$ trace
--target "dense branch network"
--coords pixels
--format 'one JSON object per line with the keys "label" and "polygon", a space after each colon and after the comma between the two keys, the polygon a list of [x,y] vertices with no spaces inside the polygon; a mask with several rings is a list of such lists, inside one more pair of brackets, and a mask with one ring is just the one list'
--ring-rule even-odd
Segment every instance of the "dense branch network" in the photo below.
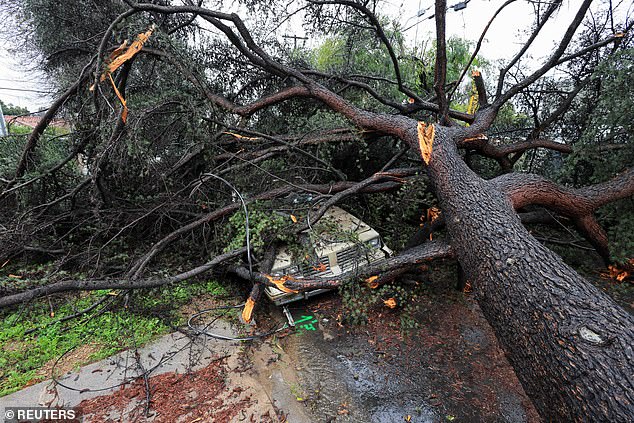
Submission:
{"label": "dense branch network", "polygon": [[[360,3],[349,1],[315,1],[310,2],[320,6],[339,5],[352,8],[366,18],[387,50],[391,60],[398,89],[415,100],[412,104],[404,104],[385,98],[369,85],[358,80],[368,76],[337,76],[308,69],[293,68],[275,59],[259,46],[239,15],[214,11],[194,4],[175,6],[127,2],[130,8],[119,15],[102,36],[94,75],[99,76],[110,38],[116,26],[137,14],[146,12],[167,15],[183,14],[189,16],[183,27],[197,19],[203,19],[220,31],[246,60],[268,73],[293,80],[289,86],[244,104],[239,104],[213,91],[205,81],[204,76],[198,75],[174,55],[165,50],[144,47],[143,52],[171,63],[188,81],[202,92],[207,101],[229,113],[246,118],[289,100],[300,98],[313,98],[346,117],[355,126],[365,132],[385,134],[404,140],[415,152],[420,148],[413,128],[416,121],[405,116],[424,110],[438,114],[441,124],[450,124],[451,118],[473,123],[470,127],[459,129],[461,136],[457,137],[457,145],[497,160],[505,171],[509,171],[526,150],[544,148],[566,153],[573,151],[569,145],[538,137],[551,123],[564,113],[588,81],[577,85],[561,104],[527,139],[509,144],[495,144],[484,134],[503,105],[553,67],[615,41],[618,37],[607,39],[568,55],[563,55],[591,2],[584,1],[555,52],[539,69],[504,91],[504,83],[507,73],[522,57],[561,2],[553,2],[542,16],[527,42],[501,72],[494,101],[489,105],[482,75],[474,74],[480,102],[480,109],[475,116],[448,109],[446,89],[445,2],[439,1],[436,5],[438,40],[435,71],[436,104],[425,100],[404,85],[398,59],[391,44],[376,15]],[[277,142],[280,146],[217,154],[214,160],[222,163],[238,157],[243,163],[222,172],[257,164],[285,151],[295,151],[314,161],[342,179],[342,174],[318,157],[299,146],[320,142],[309,137],[297,143],[288,143],[284,139],[240,126],[225,125],[225,130],[251,137]],[[580,205],[563,201],[561,196],[558,204],[536,199],[535,191],[536,181],[512,173],[506,179],[500,178],[492,182],[512,198],[533,198],[532,203],[543,203],[565,215],[576,217],[578,225],[587,233],[596,232],[596,221],[588,218],[589,213],[579,213]],[[326,205],[335,204],[349,193],[374,192],[399,186],[399,182],[385,181],[378,183],[382,175],[376,174],[359,183],[342,182],[327,186],[309,185],[289,186],[257,194],[252,201],[276,198],[299,189],[323,193],[340,193],[327,200]],[[11,184],[3,191],[2,196],[6,196],[39,180],[41,176],[19,183],[26,170],[41,133],[62,105],[71,97],[78,94],[86,79],[91,62],[87,64],[76,83],[69,88],[52,107],[28,140]],[[218,209],[177,228],[155,243],[147,253],[136,261],[128,271],[128,277],[138,280],[151,259],[173,241],[200,227],[239,210],[236,203]],[[322,84],[333,79],[365,91],[382,104],[389,106],[403,114],[398,116],[362,110]],[[103,155],[95,175],[60,199],[72,197],[93,183],[104,198],[108,197],[99,184],[100,172],[107,165],[107,156]],[[180,161],[166,176],[199,155],[202,150],[196,150]],[[123,128],[120,121],[108,145],[113,145],[120,138]],[[508,1],[496,11],[483,33],[481,40],[492,21],[513,1]],[[325,211],[325,205],[314,215],[317,220]],[[356,139],[337,135],[338,142]],[[597,235],[602,240],[594,244],[605,247],[605,237]],[[481,42],[477,45],[469,62],[473,61]],[[125,91],[125,77],[120,82],[120,90]],[[539,180],[540,187],[549,186],[547,182]],[[619,195],[609,197],[610,201],[623,196]],[[49,175],[59,170],[59,166],[53,168]],[[59,164],[67,163],[72,155]],[[468,65],[461,74],[460,79],[464,76]],[[77,151],[87,146],[80,144]]]}
{"label": "dense branch network", "polygon": [[[545,117],[536,114],[525,137],[499,143],[488,134],[503,106],[521,94],[530,95],[530,87],[557,67],[601,49],[623,38],[617,35],[571,50],[572,41],[589,9],[591,0],[584,0],[551,55],[533,72],[514,71],[563,1],[550,2],[522,47],[501,71],[491,97],[481,73],[472,73],[480,108],[472,114],[451,109],[450,100],[469,67],[463,69],[457,81],[447,81],[446,0],[435,1],[436,49],[433,101],[406,86],[400,59],[379,19],[365,3],[347,0],[310,0],[314,7],[341,6],[355,11],[385,48],[392,76],[329,74],[292,61],[257,38],[237,14],[216,11],[191,3],[183,5],[126,2],[98,38],[97,54],[54,104],[26,140],[10,180],[0,196],[0,203],[10,219],[2,227],[2,262],[26,252],[49,255],[62,254],[71,237],[99,227],[78,246],[87,250],[72,258],[96,265],[127,233],[141,241],[126,260],[109,260],[110,276],[63,280],[42,286],[10,289],[0,300],[1,308],[44,296],[76,290],[115,289],[135,290],[183,282],[215,269],[226,269],[253,283],[245,314],[248,321],[264,287],[275,287],[289,292],[338,287],[349,280],[372,277],[377,286],[428,260],[450,257],[457,260],[466,278],[472,281],[483,309],[501,339],[526,388],[546,420],[574,420],[591,408],[596,418],[617,421],[626,414],[631,382],[609,376],[631,360],[631,319],[557,257],[535,240],[521,224],[517,214],[530,205],[539,205],[570,218],[605,259],[609,259],[606,235],[593,215],[599,206],[634,195],[634,169],[625,170],[610,181],[584,188],[571,189],[536,175],[511,172],[525,152],[540,148],[571,154],[571,146],[547,134],[593,82],[591,77],[579,78]],[[244,208],[275,204],[308,193],[320,200],[319,207],[309,205],[306,219],[312,224],[326,213],[327,208],[357,195],[402,190],[424,170],[443,212],[437,226],[444,226],[446,241],[427,241],[383,261],[333,279],[274,278],[269,273],[281,235],[269,242],[263,253],[241,246],[222,253],[223,222]],[[145,17],[161,23],[178,16],[176,23],[159,28],[161,42],[143,48],[143,55],[123,66],[111,81],[116,96],[98,84],[91,95],[87,90],[91,72],[96,83],[119,50],[113,42],[121,27]],[[47,126],[64,105],[85,95],[91,102],[79,101],[75,112],[93,120],[95,131],[78,127],[70,153],[36,173],[39,142]],[[204,66],[192,66],[195,57],[179,54],[177,34],[198,22],[213,30],[218,50],[227,56],[226,67],[239,66],[249,74],[236,82],[210,78]],[[180,79],[160,101],[126,119],[112,104],[125,104],[124,96],[134,97],[148,81],[129,83],[145,65],[149,75],[175,71]],[[330,155],[332,145],[367,145],[372,141],[382,146],[382,162],[352,178]],[[158,257],[183,246],[200,252],[186,264],[192,269],[169,276],[147,276]],[[279,133],[268,121],[292,120],[294,106],[312,117],[327,109],[343,119],[315,130],[304,122],[283,126],[305,126],[293,134]],[[589,364],[626,392],[607,407],[594,401],[601,389],[574,372]],[[478,176],[460,157],[459,148],[496,160],[506,174],[488,181]],[[580,328],[593,329],[609,350],[596,361]],[[84,175],[73,175],[66,169],[80,151],[90,156],[90,165]],[[142,196],[119,175],[143,162],[136,180],[144,182]],[[406,104],[385,96],[374,84],[389,84],[413,100]],[[245,177],[242,191],[216,183],[228,175]],[[301,221],[278,232],[296,237],[311,227]],[[156,157],[143,157],[134,148],[156,142]],[[40,195],[43,200],[30,208],[19,208],[26,197]],[[498,9],[480,37],[481,41],[493,20],[514,1],[508,1]],[[553,305],[564,318],[560,325],[543,322],[554,317]],[[559,350],[558,361],[549,362],[545,351]],[[24,241],[41,232],[41,246]],[[247,268],[239,259],[246,253],[251,267]],[[366,101],[353,101],[356,92],[362,92]],[[560,353],[563,345],[580,354]],[[566,385],[555,391],[557,380],[566,380]],[[479,41],[468,63],[472,63],[480,46]],[[417,159],[416,168],[401,165]],[[274,162],[283,154],[287,162]]]}

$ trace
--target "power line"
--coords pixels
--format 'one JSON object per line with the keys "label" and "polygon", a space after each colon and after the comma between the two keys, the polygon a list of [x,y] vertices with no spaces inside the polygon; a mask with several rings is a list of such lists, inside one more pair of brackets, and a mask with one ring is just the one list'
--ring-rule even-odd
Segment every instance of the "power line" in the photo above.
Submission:
{"label": "power line", "polygon": [[27,89],[16,88],[4,87],[0,87],[0,90],[5,90],[23,92],[29,92],[45,94],[53,94],[56,92],[50,91],[46,91]]}
{"label": "power line", "polygon": [[25,83],[29,83],[34,81],[32,80],[22,80],[18,79],[4,78],[0,78],[0,81],[14,82]]}
{"label": "power line", "polygon": [[294,49],[297,49],[297,40],[299,39],[304,40],[308,40],[308,37],[305,37],[293,35],[282,35],[283,38],[292,39],[294,40]]}
{"label": "power line", "polygon": [[[464,0],[447,7],[446,10],[452,9],[455,11],[461,11],[467,8],[467,4],[472,0]],[[430,15],[422,17],[419,21],[402,30],[402,32],[405,32],[421,23],[422,21],[431,19],[435,18],[435,14]],[[425,13],[432,7],[431,6],[427,8],[419,10],[416,17],[421,17]]]}

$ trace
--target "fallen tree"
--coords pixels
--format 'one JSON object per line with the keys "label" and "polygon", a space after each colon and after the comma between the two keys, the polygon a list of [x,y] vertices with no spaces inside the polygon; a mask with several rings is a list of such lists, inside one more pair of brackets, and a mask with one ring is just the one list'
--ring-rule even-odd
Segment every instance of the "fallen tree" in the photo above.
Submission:
{"label": "fallen tree", "polygon": [[[113,206],[126,186],[108,181],[117,171],[112,155],[128,126],[140,131],[143,120],[125,122],[125,112],[115,116],[116,126],[103,145],[93,146],[91,175],[75,187],[9,220],[18,233],[27,217],[36,223],[44,211],[86,190],[91,210],[76,210],[71,207],[64,219],[75,223],[96,220],[109,213],[120,213],[127,223],[89,239],[100,241],[101,248],[87,262],[96,262],[102,250],[123,232],[137,230],[140,238],[157,218],[168,221],[144,252],[131,262],[119,278],[61,282],[3,296],[0,307],[54,293],[72,290],[113,288],[130,289],[180,282],[229,261],[247,250],[241,249],[218,255],[206,264],[168,278],[142,277],[151,261],[174,243],[242,208],[242,203],[213,201],[203,204],[206,211],[174,206],[210,180],[194,163],[211,150],[215,163],[226,164],[231,172],[265,161],[281,151],[300,151],[302,159],[322,167],[321,171],[340,178],[346,174],[312,152],[304,151],[311,138],[281,138],[249,127],[249,118],[267,119],[266,112],[287,102],[305,102],[315,109],[315,100],[344,118],[361,133],[325,131],[313,144],[348,143],[369,137],[386,136],[400,141],[419,158],[437,196],[448,236],[448,243],[424,243],[358,275],[346,275],[336,280],[275,279],[266,273],[266,266],[255,272],[235,263],[226,265],[232,272],[254,283],[245,316],[248,320],[264,285],[294,291],[338,286],[347,278],[377,274],[384,282],[423,260],[454,256],[471,283],[481,307],[504,348],[524,388],[545,421],[627,421],[634,418],[634,350],[634,318],[533,237],[523,225],[516,210],[538,204],[570,218],[607,262],[609,258],[606,235],[593,214],[598,207],[634,194],[634,171],[626,170],[604,184],[578,189],[565,188],[536,175],[509,172],[525,153],[540,148],[569,154],[573,148],[540,136],[561,117],[590,82],[583,78],[544,119],[539,116],[526,139],[499,146],[487,135],[503,107],[521,93],[525,93],[552,69],[623,40],[622,32],[571,51],[573,39],[592,2],[584,0],[555,49],[539,68],[529,72],[517,71],[511,84],[507,78],[562,2],[550,2],[537,18],[535,27],[519,53],[501,70],[494,96],[490,100],[481,74],[473,73],[480,108],[472,114],[450,109],[450,98],[457,81],[447,81],[447,48],[445,32],[446,0],[435,1],[436,43],[433,88],[426,96],[406,86],[399,59],[377,16],[365,3],[345,0],[308,0],[312,12],[326,13],[331,5],[350,12],[350,23],[365,23],[386,51],[394,79],[332,75],[276,58],[268,53],[237,14],[211,10],[192,3],[183,5],[125,2],[109,25],[98,46],[94,84],[105,74],[102,65],[107,52],[117,51],[110,42],[114,29],[131,18],[152,17],[166,37],[200,19],[224,36],[232,48],[230,59],[257,73],[240,91],[261,81],[276,80],[275,90],[263,89],[241,103],[210,88],[203,72],[192,71],[179,56],[152,46],[144,52],[180,76],[181,80],[222,117],[210,118],[190,104],[179,104],[173,123],[154,139],[163,139],[185,112],[211,124],[212,142],[186,151],[161,176],[186,175],[187,183],[166,192],[150,210],[122,211]],[[323,206],[307,212],[317,220],[329,206],[350,195],[398,188],[415,172],[390,168],[406,153],[398,152],[380,169],[358,183],[343,181],[327,184],[297,184],[287,180],[282,188],[252,190],[249,203],[299,192],[325,196]],[[13,177],[0,195],[4,209],[18,203],[17,193],[33,176],[26,171],[43,129],[39,126],[26,144]],[[468,166],[460,151],[465,150],[496,160],[506,174],[487,181]],[[391,111],[362,108],[342,93],[352,86]],[[405,104],[391,99],[367,82],[377,79],[411,100]],[[122,99],[128,80],[122,69],[119,79],[111,83]],[[59,104],[78,92],[84,75],[67,90]],[[97,123],[107,119],[109,108],[103,105],[94,111]],[[26,249],[17,241],[14,249],[5,253],[9,258]],[[146,180],[155,192],[162,192],[161,181]],[[98,84],[92,99],[97,104],[104,91]],[[172,101],[166,101],[143,112],[150,114]],[[308,228],[299,224],[288,231],[296,234]],[[241,117],[238,123],[228,123],[233,115]]]}

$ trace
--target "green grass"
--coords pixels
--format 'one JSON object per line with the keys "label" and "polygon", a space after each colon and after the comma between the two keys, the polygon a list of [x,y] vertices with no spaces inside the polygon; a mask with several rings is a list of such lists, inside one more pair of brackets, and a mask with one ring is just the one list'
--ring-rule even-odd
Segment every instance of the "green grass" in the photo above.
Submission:
{"label": "green grass", "polygon": [[[45,299],[35,301],[14,311],[0,313],[2,321],[0,328],[0,397],[18,390],[27,385],[50,377],[37,372],[45,365],[57,359],[67,351],[88,344],[92,346],[90,355],[83,360],[89,362],[102,359],[125,349],[142,345],[159,335],[170,332],[172,327],[183,323],[184,319],[176,310],[197,295],[226,296],[226,289],[214,280],[197,283],[189,283],[133,292],[129,298],[128,307],[124,307],[123,296],[109,290],[97,291],[86,294],[74,294],[49,301]],[[84,316],[64,322],[58,322],[64,317],[86,308],[105,296],[113,297],[107,310],[101,314],[99,307]],[[38,329],[30,334],[25,333],[34,328]],[[75,368],[85,363],[77,362]]]}

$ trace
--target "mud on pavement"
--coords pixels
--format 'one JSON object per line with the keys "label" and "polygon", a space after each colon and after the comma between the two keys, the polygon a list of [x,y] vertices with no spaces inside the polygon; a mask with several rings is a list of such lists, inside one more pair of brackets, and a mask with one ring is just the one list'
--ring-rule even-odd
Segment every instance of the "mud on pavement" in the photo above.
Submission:
{"label": "mud on pavement", "polygon": [[284,340],[285,350],[293,358],[298,384],[296,388],[310,414],[312,422],[539,422],[539,417],[523,390],[475,301],[460,294],[462,299],[458,302],[450,296],[423,297],[421,311],[410,317],[420,322],[419,328],[408,332],[406,337],[399,329],[400,311],[386,309],[371,315],[367,325],[354,327],[340,326],[341,301],[336,295],[293,309],[293,317],[314,316],[309,330],[298,328],[297,334]]}
{"label": "mud on pavement", "polygon": [[[327,294],[305,303],[296,303],[290,308],[297,327],[249,344],[221,341],[198,336],[192,340],[181,334],[169,335],[137,351],[128,351],[103,362],[87,366],[62,378],[74,391],[43,383],[0,399],[5,406],[19,403],[80,406],[87,422],[278,422],[538,422],[539,418],[523,391],[474,300],[461,296],[459,300],[446,295],[423,297],[421,310],[411,317],[420,323],[419,328],[401,334],[399,310],[383,309],[371,314],[367,326],[341,325],[342,304],[337,294]],[[262,321],[272,328],[284,321],[282,313],[272,305],[259,311]],[[83,390],[113,383],[125,376],[130,383],[105,391]],[[217,322],[228,333],[236,330],[230,326]],[[155,370],[145,377],[136,377],[151,368]]]}

